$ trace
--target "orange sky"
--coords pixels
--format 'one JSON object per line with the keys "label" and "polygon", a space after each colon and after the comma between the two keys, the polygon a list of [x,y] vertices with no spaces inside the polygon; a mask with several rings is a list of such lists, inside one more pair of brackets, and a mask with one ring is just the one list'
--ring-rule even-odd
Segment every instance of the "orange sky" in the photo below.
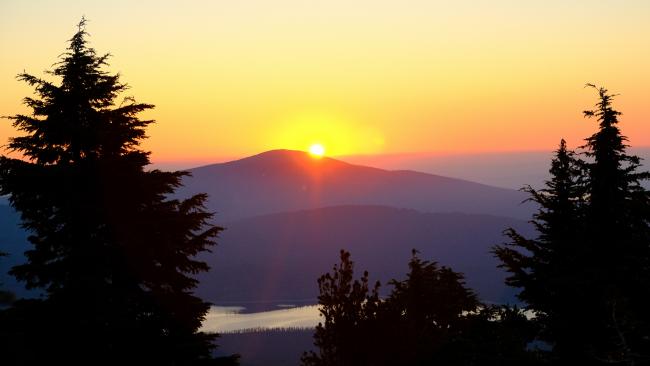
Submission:
{"label": "orange sky", "polygon": [[[563,0],[531,1],[500,0],[480,1],[283,0],[199,1],[45,1],[3,0],[0,5],[0,116],[25,111],[19,102],[32,91],[14,79],[23,70],[39,75],[56,61],[82,14],[89,19],[90,44],[100,52],[112,52],[111,70],[120,72],[137,100],[158,106],[146,115],[157,120],[144,147],[153,151],[153,161],[212,160],[248,155],[274,148],[307,149],[311,143],[322,143],[330,155],[371,154],[409,152],[468,152],[552,149],[563,136],[575,147],[596,125],[581,118],[581,111],[595,103],[595,92],[582,88],[586,81],[602,85],[619,94],[616,107],[623,111],[622,128],[634,146],[650,146],[650,0],[624,1]],[[0,142],[14,133],[8,121],[0,125]]]}

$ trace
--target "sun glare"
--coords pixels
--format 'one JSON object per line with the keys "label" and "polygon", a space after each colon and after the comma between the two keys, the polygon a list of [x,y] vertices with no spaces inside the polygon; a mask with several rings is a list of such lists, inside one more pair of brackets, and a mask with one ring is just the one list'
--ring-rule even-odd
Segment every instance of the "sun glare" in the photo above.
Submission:
{"label": "sun glare", "polygon": [[[384,146],[384,138],[380,131],[372,127],[367,126],[361,121],[361,117],[346,117],[344,112],[327,112],[306,110],[278,116],[274,119],[273,128],[267,134],[265,141],[265,149],[287,149],[311,152],[311,156],[315,158],[320,155],[331,157],[361,154],[371,154],[380,153]],[[312,149],[313,145],[320,145],[324,148],[322,154],[314,153]]]}
{"label": "sun glare", "polygon": [[309,153],[313,156],[318,157],[322,157],[325,153],[325,149],[323,145],[321,144],[314,144],[309,147]]}

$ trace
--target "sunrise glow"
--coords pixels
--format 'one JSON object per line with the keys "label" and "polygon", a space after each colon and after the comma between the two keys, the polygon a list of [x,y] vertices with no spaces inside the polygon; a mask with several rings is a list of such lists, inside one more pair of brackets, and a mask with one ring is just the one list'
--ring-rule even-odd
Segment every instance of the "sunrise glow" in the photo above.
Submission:
{"label": "sunrise glow", "polygon": [[[370,155],[412,152],[471,153],[554,149],[560,136],[576,147],[594,127],[582,119],[581,111],[593,105],[593,94],[582,87],[587,82],[603,85],[619,95],[616,102],[624,112],[621,125],[633,146],[650,146],[650,127],[645,116],[649,115],[650,74],[649,1],[561,1],[527,2],[504,0],[460,2],[416,1],[405,3],[379,0],[306,2],[297,0],[229,2],[188,1],[184,2],[114,0],[109,3],[65,0],[48,2],[0,1],[0,68],[0,116],[24,112],[22,100],[31,90],[14,78],[23,70],[51,80],[45,73],[63,50],[82,14],[89,19],[90,44],[101,54],[111,52],[109,71],[119,73],[130,88],[127,94],[157,106],[143,117],[156,120],[145,143],[154,162],[187,160],[220,161],[275,149],[306,150],[315,140],[327,147],[327,156]],[[0,140],[4,142],[14,132],[10,123],[0,123]]]}
{"label": "sunrise glow", "polygon": [[323,145],[319,144],[314,144],[309,147],[309,152],[312,156],[319,157],[319,158],[325,155],[325,149]]}

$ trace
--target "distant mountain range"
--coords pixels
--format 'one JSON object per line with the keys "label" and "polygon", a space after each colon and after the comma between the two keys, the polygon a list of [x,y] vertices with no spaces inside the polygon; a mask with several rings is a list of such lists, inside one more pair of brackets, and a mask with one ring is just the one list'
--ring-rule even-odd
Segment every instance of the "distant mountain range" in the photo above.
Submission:
{"label": "distant mountain range", "polygon": [[[370,270],[372,278],[384,281],[393,278],[402,278],[412,249],[420,250],[423,258],[436,260],[466,274],[469,285],[478,290],[484,299],[499,301],[511,298],[511,294],[503,285],[503,273],[496,268],[496,262],[489,252],[491,247],[503,241],[502,231],[511,226],[531,235],[532,230],[525,220],[529,219],[534,207],[521,203],[527,196],[522,192],[489,186],[468,181],[411,171],[391,171],[350,164],[330,158],[315,158],[302,151],[275,150],[236,161],[191,169],[192,177],[184,178],[184,186],[177,193],[178,198],[205,191],[209,196],[208,209],[217,213],[216,222],[227,227],[213,253],[202,255],[214,269],[203,276],[199,293],[210,301],[219,302],[315,300],[317,293],[316,279],[338,261],[339,249],[350,250],[359,271]],[[18,227],[18,215],[0,199],[0,249],[10,253],[11,257],[0,259],[0,282],[15,288],[15,281],[3,275],[9,267],[24,260],[22,254],[27,248],[26,233]]]}
{"label": "distant mountain range", "polygon": [[479,292],[483,299],[496,302],[513,299],[512,293],[503,283],[505,273],[496,267],[497,262],[490,252],[492,246],[504,242],[502,231],[508,227],[514,227],[526,235],[532,235],[532,227],[523,220],[487,215],[452,213],[422,213],[414,210],[377,206],[340,206],[319,209],[267,215],[245,219],[230,224],[223,234],[216,249],[211,254],[202,256],[213,267],[209,274],[203,274],[199,294],[213,302],[242,304],[259,301],[285,302],[315,300],[318,293],[316,279],[329,270],[338,262],[339,249],[350,250],[359,275],[368,269],[372,278],[384,282],[393,278],[404,278],[412,248],[420,251],[422,258],[434,260],[466,274],[468,284]]}
{"label": "distant mountain range", "polygon": [[[539,189],[550,176],[549,171],[554,151],[550,149],[546,151],[529,151],[442,153],[412,153],[390,154],[352,155],[340,157],[346,162],[385,169],[406,169],[463,179],[495,186],[516,189],[529,185]],[[642,159],[641,163],[644,170],[650,169],[650,148],[634,146],[629,148],[628,153],[636,155]],[[644,182],[644,187],[650,190],[650,182]]]}
{"label": "distant mountain range", "polygon": [[208,209],[217,212],[216,220],[221,223],[257,215],[341,205],[378,205],[414,209],[425,212],[457,212],[495,215],[520,218],[529,218],[534,208],[531,204],[521,204],[528,197],[521,191],[494,187],[468,181],[412,171],[391,171],[350,164],[330,158],[315,158],[305,152],[286,150],[274,150],[240,160],[190,169],[191,177],[184,179],[184,187],[177,192],[180,197],[204,191],[209,194]]}

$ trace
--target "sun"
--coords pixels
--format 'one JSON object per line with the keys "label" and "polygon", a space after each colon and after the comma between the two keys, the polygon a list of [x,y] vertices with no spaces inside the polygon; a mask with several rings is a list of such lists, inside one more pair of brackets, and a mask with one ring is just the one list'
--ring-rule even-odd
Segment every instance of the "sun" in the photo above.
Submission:
{"label": "sun", "polygon": [[320,158],[320,157],[324,156],[325,152],[325,149],[323,145],[318,143],[316,144],[314,144],[309,147],[309,152],[312,156]]}

